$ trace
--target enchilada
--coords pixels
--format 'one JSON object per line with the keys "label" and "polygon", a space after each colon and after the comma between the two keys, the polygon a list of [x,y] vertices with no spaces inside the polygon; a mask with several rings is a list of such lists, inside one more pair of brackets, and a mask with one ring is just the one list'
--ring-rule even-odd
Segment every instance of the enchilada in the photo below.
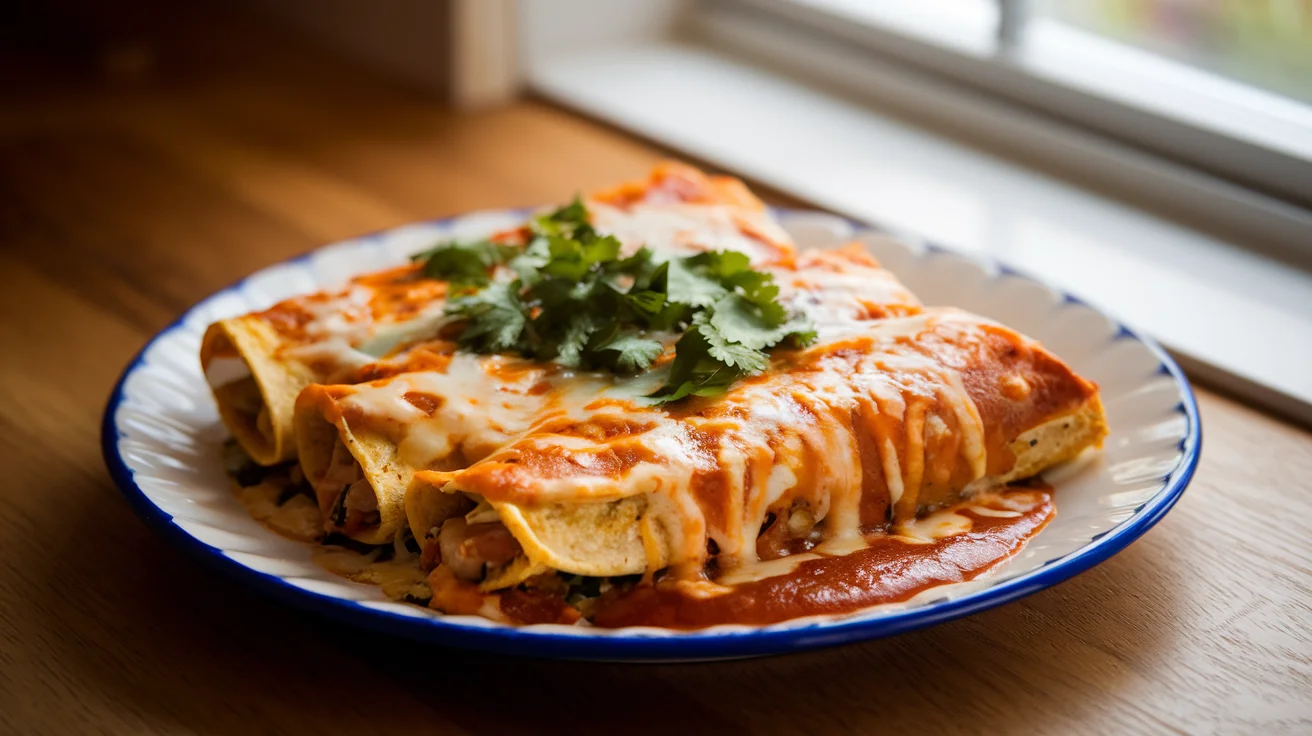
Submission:
{"label": "enchilada", "polygon": [[[949,309],[932,309],[913,316],[857,323],[808,349],[776,356],[769,372],[743,380],[719,398],[658,407],[612,395],[582,398],[564,384],[529,433],[462,470],[417,472],[407,501],[415,537],[441,550],[431,577],[435,606],[443,610],[496,612],[500,592],[542,587],[544,577],[560,597],[571,593],[554,582],[562,576],[613,580],[635,575],[695,597],[728,593],[716,580],[782,558],[838,547],[854,553],[875,538],[915,535],[925,515],[1034,474],[1100,443],[1106,430],[1096,388],[1029,339],[982,318]],[[463,496],[466,515],[452,516],[434,500]],[[541,608],[567,620],[580,614],[559,605]],[[1051,506],[1031,498],[1026,510]]]}
{"label": "enchilada", "polygon": [[[858,244],[834,250],[799,252],[763,205],[738,181],[666,163],[645,178],[568,204],[482,243],[441,245],[407,266],[358,278],[341,290],[291,300],[262,313],[214,324],[202,347],[202,359],[226,424],[253,459],[265,465],[294,461],[302,508],[327,538],[388,558],[389,570],[404,570],[406,597],[447,613],[477,614],[510,624],[579,623],[693,628],[721,623],[764,624],[805,615],[847,612],[985,574],[1014,554],[1056,514],[1051,490],[1027,479],[1101,444],[1107,428],[1096,388],[1033,340],[984,318],[942,306],[927,308]],[[358,580],[379,579],[364,566],[345,565]]]}

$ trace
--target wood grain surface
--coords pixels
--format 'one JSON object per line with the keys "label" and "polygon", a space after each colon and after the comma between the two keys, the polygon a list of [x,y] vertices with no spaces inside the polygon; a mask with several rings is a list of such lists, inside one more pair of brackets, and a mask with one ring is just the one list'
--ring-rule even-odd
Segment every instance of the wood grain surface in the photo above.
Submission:
{"label": "wood grain surface", "polygon": [[641,666],[549,662],[424,647],[331,624],[260,597],[182,556],[138,521],[106,475],[98,445],[100,415],[111,384],[146,339],[203,296],[257,268],[325,243],[406,222],[474,209],[548,202],[641,173],[663,151],[532,100],[495,112],[459,116],[268,30],[211,25],[208,32],[137,47],[93,47],[84,54],[50,53],[47,45],[0,44],[0,434],[5,480],[0,490],[0,733],[730,733],[763,732],[1090,733],[1312,733],[1312,435],[1206,390],[1199,392],[1206,445],[1197,477],[1177,508],[1144,538],[1106,563],[1062,585],[980,615],[896,638],[792,656],[717,664]]}

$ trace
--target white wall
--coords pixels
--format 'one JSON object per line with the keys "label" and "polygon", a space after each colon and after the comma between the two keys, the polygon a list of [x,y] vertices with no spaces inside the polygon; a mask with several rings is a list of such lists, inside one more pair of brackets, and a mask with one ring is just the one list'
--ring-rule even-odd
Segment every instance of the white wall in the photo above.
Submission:
{"label": "white wall", "polygon": [[526,69],[549,54],[580,46],[589,47],[655,40],[671,33],[692,4],[691,0],[518,0],[520,43],[519,49],[521,68]]}

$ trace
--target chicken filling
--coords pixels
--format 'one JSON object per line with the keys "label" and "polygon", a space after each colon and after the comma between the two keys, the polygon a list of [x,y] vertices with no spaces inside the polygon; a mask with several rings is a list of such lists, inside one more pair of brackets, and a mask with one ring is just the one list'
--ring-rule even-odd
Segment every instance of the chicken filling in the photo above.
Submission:
{"label": "chicken filling", "polygon": [[[537,575],[506,591],[480,592],[477,585],[503,571],[524,553],[522,547],[486,502],[470,499],[478,504],[470,513],[450,518],[428,532],[421,551],[421,568],[427,572],[434,595],[430,605],[447,613],[468,614],[480,612],[493,599],[504,616],[509,602],[518,623],[572,623],[580,618],[589,619],[605,596],[621,594],[643,579],[642,574],[606,578],[581,576],[559,571]],[[805,552],[822,542],[823,534],[809,505],[802,501],[768,514],[757,541],[758,558],[768,560]],[[708,542],[707,577],[713,580],[719,573],[718,545],[712,540]],[[655,579],[663,579],[665,571],[657,571]],[[524,605],[525,599],[534,601],[533,605]]]}
{"label": "chicken filling", "polygon": [[520,544],[503,524],[497,521],[471,523],[462,515],[445,521],[440,528],[430,529],[421,554],[421,565],[428,571],[442,564],[457,578],[463,581],[477,583],[507,566],[523,552]]}
{"label": "chicken filling", "polygon": [[315,485],[316,496],[322,499],[333,499],[326,514],[325,525],[329,531],[340,531],[351,537],[380,524],[381,520],[376,493],[365,476],[359,463],[342,442],[338,441],[335,445],[327,470]]}
{"label": "chicken filling", "polygon": [[252,426],[264,440],[270,443],[274,441],[274,431],[268,407],[254,377],[246,377],[227,384],[216,390],[243,419],[247,425]]}

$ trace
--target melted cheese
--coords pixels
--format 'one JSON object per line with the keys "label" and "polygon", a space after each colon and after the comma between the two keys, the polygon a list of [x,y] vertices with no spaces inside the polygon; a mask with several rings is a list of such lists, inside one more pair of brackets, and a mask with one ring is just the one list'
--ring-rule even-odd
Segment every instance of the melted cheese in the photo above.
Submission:
{"label": "melted cheese", "polygon": [[[781,301],[807,313],[823,332],[871,315],[871,305],[916,305],[916,299],[887,271],[823,254],[806,256],[800,268],[791,268],[794,247],[788,235],[765,213],[725,204],[645,203],[621,208],[594,201],[589,205],[598,231],[618,236],[629,253],[644,244],[662,258],[714,250],[733,250],[746,253],[757,267],[769,266],[781,288]],[[386,299],[376,303],[379,290],[397,287],[372,285],[367,279],[339,291],[291,300],[274,309],[297,313],[304,321],[297,336],[285,336],[277,358],[305,365],[320,382],[342,380],[367,365],[404,367],[408,349],[433,339],[446,323],[444,299],[440,294],[424,297],[425,301],[395,313],[389,312]],[[231,376],[225,367],[218,368],[210,385],[220,386]],[[640,396],[660,385],[659,377],[647,377],[652,388],[633,393]]]}
{"label": "melted cheese", "polygon": [[370,289],[355,284],[342,299],[305,301],[313,318],[306,324],[304,337],[282,346],[281,358],[310,366],[325,380],[332,380],[376,362],[383,356],[399,357],[392,354],[435,337],[446,322],[444,300],[436,300],[404,318],[386,314],[375,320],[369,300]]}
{"label": "melted cheese", "polygon": [[367,554],[336,546],[325,546],[314,550],[313,560],[328,571],[351,580],[380,586],[384,595],[394,600],[411,599],[426,599],[430,594],[425,574],[420,568],[418,556],[407,552],[402,547],[401,553],[385,560],[379,560],[380,552],[376,550]]}
{"label": "melted cheese", "polygon": [[298,303],[300,310],[308,314],[311,319],[304,325],[304,332],[310,341],[333,337],[340,338],[349,343],[357,343],[369,335],[372,325],[372,312],[370,308],[373,290],[358,284],[353,284],[334,298],[304,299]]}
{"label": "melted cheese", "polygon": [[684,203],[636,204],[623,209],[592,200],[588,205],[594,227],[601,233],[612,235],[620,241],[626,253],[632,253],[642,246],[667,255],[687,255],[714,250],[730,250],[746,253],[755,266],[779,261],[782,249],[792,250],[791,240],[785,231],[766,216],[725,205],[689,204]]}
{"label": "melted cheese", "polygon": [[[360,386],[342,402],[346,410],[356,410],[368,425],[380,428],[397,442],[399,459],[415,468],[425,468],[438,463],[460,450],[478,459],[529,428],[543,402],[531,391],[546,371],[536,367],[515,372],[509,377],[500,369],[515,361],[497,356],[482,356],[460,353],[453,357],[445,372],[430,371],[402,374],[384,382]],[[416,394],[432,398],[436,404],[431,415],[406,398]]]}
{"label": "melted cheese", "polygon": [[780,463],[772,467],[767,483],[767,489],[764,501],[766,506],[772,506],[782,497],[784,493],[792,489],[797,484],[797,476],[787,464]]}
{"label": "melted cheese", "polygon": [[238,357],[220,356],[214,356],[203,367],[205,377],[208,384],[213,388],[218,388],[239,381],[251,378],[252,372],[244,359]]}
{"label": "melted cheese", "polygon": [[918,300],[889,272],[878,268],[854,265],[847,267],[848,272],[838,274],[829,269],[796,270],[770,269],[781,289],[781,301],[794,311],[806,313],[821,332],[842,332],[854,322],[882,316],[895,316],[908,313]]}
{"label": "melted cheese", "polygon": [[[400,459],[413,468],[439,467],[450,458],[497,463],[506,454],[568,458],[566,469],[543,473],[516,464],[479,481],[479,462],[454,474],[450,489],[533,503],[573,503],[611,501],[638,494],[649,498],[649,522],[662,528],[669,548],[653,550],[654,529],[644,532],[649,557],[697,568],[707,557],[706,540],[714,540],[725,563],[740,566],[756,562],[756,539],[768,514],[790,504],[803,504],[831,541],[860,538],[864,494],[886,492],[897,517],[913,516],[928,463],[952,463],[952,458],[927,455],[936,438],[952,431],[959,440],[953,445],[974,479],[985,473],[983,424],[959,374],[916,349],[913,338],[945,321],[969,325],[981,322],[948,312],[843,324],[838,336],[791,359],[766,378],[741,381],[706,414],[678,415],[678,408],[651,406],[640,398],[664,380],[660,369],[635,378],[571,370],[500,356],[455,355],[446,370],[410,373],[358,387],[342,401],[345,412],[388,434],[397,445]],[[857,432],[870,433],[887,490],[864,488]],[[579,428],[636,427],[604,440]],[[431,406],[411,400],[416,393],[431,398]],[[925,535],[918,525],[907,536]],[[616,457],[629,458],[616,470]]]}
{"label": "melted cheese", "polygon": [[[545,417],[569,417],[571,424],[541,424],[487,460],[497,464],[502,457],[569,457],[569,466],[547,464],[551,472],[532,470],[532,463],[507,466],[483,476],[477,464],[455,475],[449,488],[531,503],[573,503],[605,501],[641,494],[649,498],[649,515],[670,533],[669,559],[694,569],[707,558],[706,539],[716,541],[722,562],[731,566],[755,563],[757,537],[768,513],[786,503],[803,503],[831,541],[860,539],[862,496],[881,490],[864,488],[857,432],[872,433],[891,504],[902,504],[914,513],[928,463],[953,463],[952,457],[929,457],[926,439],[953,430],[961,441],[953,445],[974,479],[985,471],[983,424],[959,374],[916,349],[911,339],[937,325],[935,316],[919,316],[846,327],[861,336],[815,347],[800,356],[804,371],[782,367],[768,377],[740,382],[706,411],[683,416],[678,408],[646,406],[641,400],[623,400],[625,380],[557,372],[542,402]],[[601,439],[579,427],[608,427],[621,420],[642,430]],[[621,455],[632,459],[615,470],[611,464]],[[920,526],[912,526],[908,535],[924,534]],[[858,426],[856,417],[871,418]]]}
{"label": "melted cheese", "polygon": [[970,518],[960,513],[960,509],[954,507],[934,512],[922,518],[914,518],[898,523],[894,528],[894,533],[906,541],[927,543],[942,538],[967,532],[972,529],[973,523]]}
{"label": "melted cheese", "polygon": [[323,535],[323,523],[319,508],[313,500],[306,496],[295,496],[280,505],[276,502],[284,488],[284,484],[274,477],[252,486],[244,487],[234,484],[234,491],[239,501],[252,517],[280,535],[299,541],[317,541]]}
{"label": "melted cheese", "polygon": [[402,320],[392,317],[382,324],[356,347],[358,351],[375,358],[383,357],[407,346],[428,340],[435,336],[448,321],[445,312],[445,300],[438,300],[419,310],[413,316]]}
{"label": "melted cheese", "polygon": [[372,356],[355,348],[344,337],[331,337],[326,339],[290,346],[282,353],[286,359],[298,361],[306,365],[317,365],[325,367],[325,377],[344,371],[359,369],[373,361]]}
{"label": "melted cheese", "polygon": [[[298,312],[303,321],[298,336],[285,338],[280,357],[314,367],[325,381],[386,357],[400,363],[406,348],[434,338],[445,323],[445,299],[435,295],[416,308],[392,314],[375,302],[377,290],[366,283],[354,283],[337,292],[319,294],[286,302],[274,310]],[[644,244],[662,258],[714,250],[734,250],[747,253],[758,266],[790,259],[793,247],[788,235],[765,214],[728,205],[679,203],[641,204],[624,209],[593,201],[590,205],[595,227],[603,233],[616,235],[630,254]],[[854,310],[850,296],[845,304],[833,303],[834,310]]]}

